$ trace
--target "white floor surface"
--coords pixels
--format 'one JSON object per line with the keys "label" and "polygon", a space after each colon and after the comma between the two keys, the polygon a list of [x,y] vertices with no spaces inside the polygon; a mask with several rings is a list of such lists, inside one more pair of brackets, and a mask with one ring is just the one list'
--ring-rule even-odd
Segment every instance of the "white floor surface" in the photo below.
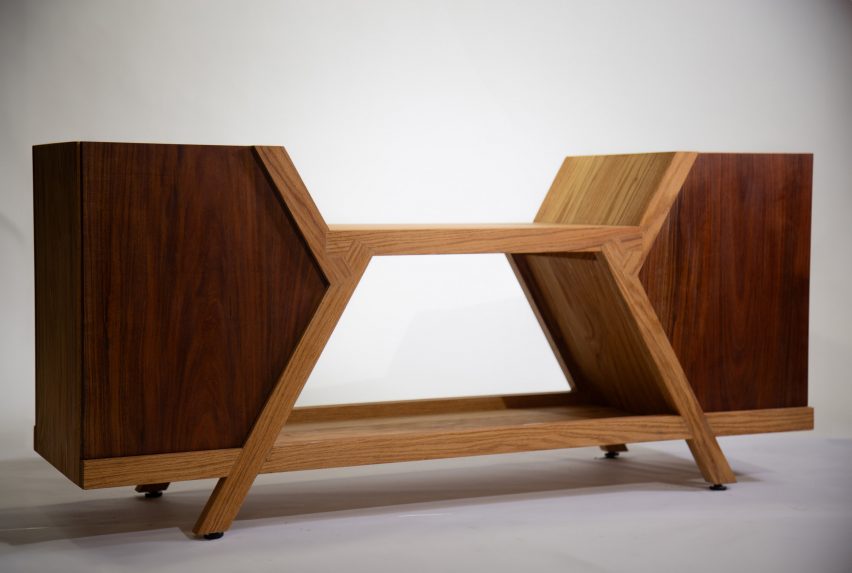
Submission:
{"label": "white floor surface", "polygon": [[0,572],[150,571],[403,572],[679,572],[852,573],[852,439],[827,439],[809,433],[794,433],[720,439],[739,480],[726,492],[708,491],[682,441],[636,445],[618,460],[607,460],[591,448],[291,473],[259,477],[232,529],[218,541],[194,540],[189,530],[213,487],[213,480],[174,484],[161,499],[145,500],[126,488],[82,492],[37,456],[0,461]]}

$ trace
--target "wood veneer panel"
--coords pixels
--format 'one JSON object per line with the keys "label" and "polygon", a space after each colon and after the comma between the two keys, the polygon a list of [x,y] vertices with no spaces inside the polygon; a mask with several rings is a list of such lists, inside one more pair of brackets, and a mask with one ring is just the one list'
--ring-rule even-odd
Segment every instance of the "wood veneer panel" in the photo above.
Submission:
{"label": "wood veneer panel", "polygon": [[644,154],[573,157],[566,158],[540,208],[535,220],[539,222],[602,225],[639,225],[666,177],[667,173],[679,154],[675,153],[650,153]]}
{"label": "wood veneer panel", "polygon": [[76,484],[82,484],[81,465],[82,406],[81,229],[80,185],[80,151],[77,142],[33,147],[35,268],[35,333],[36,425],[34,435],[35,450]]}
{"label": "wood veneer panel", "polygon": [[708,385],[708,381],[719,381],[721,376],[719,291],[722,272],[720,242],[721,193],[706,189],[707,181],[714,176],[705,156],[700,156],[660,231],[639,274],[640,280],[674,349],[703,409],[710,404],[718,402],[718,396],[710,394],[718,389],[719,383]]}
{"label": "wood veneer panel", "polygon": [[720,447],[690,386],[680,363],[637,276],[629,271],[625,264],[625,253],[616,244],[604,246],[599,258],[607,264],[612,279],[629,311],[627,316],[641,338],[643,343],[640,349],[652,364],[656,382],[667,402],[683,419],[692,436],[686,441],[705,480],[714,485],[736,482],[736,478]]}
{"label": "wood veneer panel", "polygon": [[294,408],[286,423],[293,424],[361,419],[412,416],[428,414],[439,414],[536,408],[580,405],[584,405],[576,392],[554,392],[548,393],[485,396],[454,398],[410,400],[302,407]]}
{"label": "wood veneer panel", "polygon": [[731,411],[725,412],[713,412],[707,413],[707,419],[711,426],[715,435],[720,436],[796,431],[813,430],[814,426],[814,412],[812,407],[792,407],[788,408]]}
{"label": "wood veneer panel", "polygon": [[426,419],[416,428],[416,421],[406,418],[399,427],[370,425],[362,428],[352,427],[339,431],[294,433],[282,432],[262,471],[269,467],[281,471],[287,471],[447,458],[588,446],[610,443],[655,441],[687,438],[690,434],[681,417],[673,415],[626,416],[609,408],[586,408],[572,416],[570,411],[531,412],[527,415],[517,411],[509,412],[502,421],[483,419],[466,421],[464,416],[455,415],[440,422],[437,428],[431,430]]}
{"label": "wood veneer panel", "polygon": [[640,278],[704,410],[711,411],[793,407],[807,405],[807,349],[812,155],[730,154],[700,154],[640,273]]}
{"label": "wood veneer panel", "polygon": [[84,260],[85,458],[100,458],[240,447],[243,443],[326,291],[327,283],[251,148],[233,147],[83,143]]}
{"label": "wood veneer panel", "polygon": [[721,241],[723,275],[721,279],[721,348],[725,383],[721,404],[713,405],[709,410],[775,408],[807,405],[809,286],[812,159],[811,155],[718,155],[713,159],[721,165],[721,177],[716,183],[722,190]]}
{"label": "wood veneer panel", "polygon": [[638,245],[642,243],[642,233],[637,226],[610,226],[528,223],[524,224],[466,224],[444,225],[333,225],[329,227],[330,231],[327,244],[330,252],[345,252],[355,243],[360,243],[374,255],[458,254],[587,251],[599,250],[606,242],[615,240]]}
{"label": "wood veneer panel", "polygon": [[[217,450],[93,460],[85,461],[85,488],[90,489],[144,483],[169,482],[220,477],[228,473],[240,451],[236,449]],[[265,460],[260,472],[267,473],[326,467],[376,463],[380,461],[403,461],[404,455],[430,455],[439,457],[438,448],[454,448],[458,452],[466,442],[441,445],[447,435],[438,432],[437,436],[425,436],[424,440],[403,436],[404,443],[382,439],[383,450],[373,451],[377,444],[364,442],[364,435],[357,437],[353,443],[335,447],[333,441],[320,440],[316,451],[306,444],[287,445],[285,440],[274,448],[270,457]],[[813,429],[813,410],[808,407],[711,413],[706,416],[715,433],[726,436],[733,435],[806,430]],[[684,438],[687,434],[678,416],[658,416],[646,417],[620,416],[616,418],[589,419],[574,423],[573,431],[565,428],[564,432],[575,432],[571,442],[584,441],[582,445],[599,445],[577,435],[578,424],[596,426],[596,440],[607,440],[606,434],[619,437],[621,443],[642,441],[641,437],[656,439],[663,435],[674,435],[674,439]],[[530,446],[531,435],[560,447],[567,447],[563,438],[552,433],[553,426],[534,427],[532,434],[518,437],[522,449],[509,449],[515,447],[492,439],[496,435],[487,434],[480,440],[480,450],[472,449],[467,452],[481,451],[483,439],[493,448],[502,448],[506,451],[522,451]],[[368,408],[382,410],[382,403],[362,405]],[[516,430],[504,434],[511,439]],[[475,453],[456,453],[460,455],[481,455]]]}
{"label": "wood veneer panel", "polygon": [[328,287],[285,369],[281,373],[228,475],[219,480],[192,530],[197,534],[223,532],[229,528],[256,477],[274,446],[275,442],[308,378],[371,258],[369,252],[361,244],[354,244],[344,253],[329,254],[324,246],[328,229],[284,148],[257,146],[255,150],[266,174],[289,209],[329,282]]}
{"label": "wood veneer panel", "polygon": [[647,414],[673,413],[672,406],[667,402],[656,381],[656,368],[649,358],[639,331],[630,319],[630,313],[605,263],[594,253],[512,255],[513,265],[522,281],[558,356],[573,380],[573,385],[588,396],[590,400],[629,412]]}

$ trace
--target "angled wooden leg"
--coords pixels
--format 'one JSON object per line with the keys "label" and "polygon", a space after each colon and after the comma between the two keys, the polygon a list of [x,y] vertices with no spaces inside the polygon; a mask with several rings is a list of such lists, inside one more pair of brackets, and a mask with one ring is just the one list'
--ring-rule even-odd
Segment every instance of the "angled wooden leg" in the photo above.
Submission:
{"label": "angled wooden leg", "polygon": [[613,280],[640,335],[650,358],[658,373],[656,379],[664,396],[674,410],[681,415],[693,436],[687,443],[704,478],[711,484],[735,483],[736,479],[695,396],[677,357],[638,278],[627,271],[622,252],[616,244],[606,244],[601,251],[600,259],[607,264]]}
{"label": "angled wooden leg", "polygon": [[246,442],[228,475],[220,479],[193,529],[194,533],[213,539],[217,538],[231,526],[249,490],[273,446],[326,343],[354,290],[369,260],[369,255],[364,254],[355,262],[353,275],[346,280],[329,288],[309,326],[267,401]]}
{"label": "angled wooden leg", "polygon": [[217,539],[230,527],[250,488],[271,450],[310,374],[367,266],[373,254],[360,244],[353,244],[332,254],[328,252],[326,242],[329,230],[284,148],[257,146],[254,151],[258,160],[292,216],[328,282],[328,286],[316,311],[268,398],[237,458],[227,475],[219,480],[193,529],[195,533],[210,539]]}

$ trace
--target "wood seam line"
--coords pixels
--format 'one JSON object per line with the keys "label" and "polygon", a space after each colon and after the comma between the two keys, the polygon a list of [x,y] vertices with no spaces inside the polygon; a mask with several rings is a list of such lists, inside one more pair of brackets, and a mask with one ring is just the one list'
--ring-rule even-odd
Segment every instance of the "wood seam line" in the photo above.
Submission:
{"label": "wood seam line", "polygon": [[629,319],[634,323],[657,372],[656,379],[666,400],[684,420],[692,436],[687,443],[705,479],[711,483],[734,483],[736,479],[695,396],[678,359],[637,276],[627,273],[620,249],[617,245],[605,245],[598,257],[607,267],[610,275],[627,306]]}
{"label": "wood seam line", "polygon": [[351,267],[361,269],[344,282],[331,285],[323,298],[317,311],[269,397],[240,453],[227,476],[219,480],[193,530],[197,534],[225,531],[229,528],[264,462],[273,449],[276,438],[282,429],[312,370],[359,281],[361,276],[369,261],[369,257],[365,255],[360,261],[351,261]]}
{"label": "wood seam line", "polygon": [[274,447],[275,440],[283,427],[310,374],[370,260],[370,255],[361,245],[353,245],[346,256],[330,257],[325,250],[328,228],[284,148],[258,146],[254,148],[260,163],[300,231],[329,284],[317,309],[276,383],[228,474],[219,480],[192,530],[197,534],[225,531],[229,528],[262,466]]}
{"label": "wood seam line", "polygon": [[253,146],[259,164],[268,177],[272,186],[276,191],[305,241],[313,256],[329,283],[335,283],[346,278],[349,274],[346,262],[330,256],[325,248],[328,239],[329,229],[285,149],[277,146]]}
{"label": "wood seam line", "polygon": [[642,242],[641,249],[630,253],[629,257],[625,261],[625,269],[628,274],[634,275],[639,273],[663,225],[669,216],[671,209],[679,194],[698,156],[698,152],[675,152],[670,163],[652,196],[643,214],[639,224],[642,231]]}

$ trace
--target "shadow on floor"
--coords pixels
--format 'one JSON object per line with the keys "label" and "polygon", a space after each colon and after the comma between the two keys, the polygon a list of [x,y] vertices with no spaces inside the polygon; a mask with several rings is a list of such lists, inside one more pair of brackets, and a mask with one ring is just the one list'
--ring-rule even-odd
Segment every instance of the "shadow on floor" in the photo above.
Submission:
{"label": "shadow on floor", "polygon": [[[640,447],[631,447],[631,452],[615,460],[606,460],[597,449],[560,450],[473,458],[301,472],[258,478],[243,507],[234,526],[243,527],[253,520],[279,519],[289,523],[307,522],[329,512],[371,514],[405,511],[420,511],[483,503],[496,503],[553,497],[601,495],[618,491],[656,491],[682,488],[707,489],[692,459]],[[159,499],[147,499],[126,488],[82,492],[39,458],[0,461],[0,542],[16,545],[173,528],[178,528],[191,537],[191,528],[212,489],[212,480],[179,484]],[[753,481],[746,475],[738,474],[738,481]]]}

